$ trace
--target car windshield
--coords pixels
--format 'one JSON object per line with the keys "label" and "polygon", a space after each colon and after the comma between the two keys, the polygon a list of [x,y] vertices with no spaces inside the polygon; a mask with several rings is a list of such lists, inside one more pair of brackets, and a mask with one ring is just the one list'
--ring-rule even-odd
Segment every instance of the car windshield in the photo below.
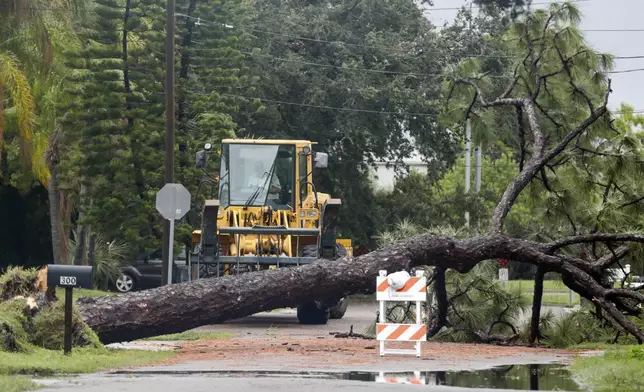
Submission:
{"label": "car windshield", "polygon": [[282,190],[291,188],[287,186],[292,183],[289,172],[292,176],[292,170],[288,170],[286,176],[277,176],[284,164],[284,157],[292,164],[292,160],[288,155],[289,148],[284,146],[261,144],[227,144],[223,146],[220,173],[219,195],[222,207],[230,205],[240,205],[259,206],[266,205],[268,201],[276,208],[280,208],[280,205],[289,203],[281,200]]}

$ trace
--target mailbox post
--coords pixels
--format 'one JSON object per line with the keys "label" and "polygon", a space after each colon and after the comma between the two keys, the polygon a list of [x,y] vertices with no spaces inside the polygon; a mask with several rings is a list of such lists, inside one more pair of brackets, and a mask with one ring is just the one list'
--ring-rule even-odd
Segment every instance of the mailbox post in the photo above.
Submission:
{"label": "mailbox post", "polygon": [[65,288],[64,343],[64,354],[70,354],[72,347],[72,313],[73,289],[78,288],[93,289],[92,278],[92,266],[61,265],[51,264],[47,266],[47,283],[48,287],[61,287]]}

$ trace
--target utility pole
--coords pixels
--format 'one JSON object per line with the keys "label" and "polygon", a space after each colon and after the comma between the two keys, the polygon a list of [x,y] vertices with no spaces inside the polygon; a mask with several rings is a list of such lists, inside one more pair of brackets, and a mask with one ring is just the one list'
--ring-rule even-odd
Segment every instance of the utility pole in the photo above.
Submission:
{"label": "utility pole", "polygon": [[[470,113],[468,112],[466,123],[466,145],[465,168],[465,193],[466,197],[469,196],[471,181],[471,151],[472,147],[471,138],[471,128]],[[470,226],[470,212],[466,205],[465,218],[465,223],[467,228],[471,227]],[[468,26],[469,24],[470,35],[471,39],[472,27],[472,5],[470,2],[470,12]]]}
{"label": "utility pole", "polygon": [[[471,147],[472,149],[471,140],[471,125],[469,117],[466,123],[466,145],[465,168],[465,194],[469,195],[471,180]],[[465,216],[466,226],[469,227],[470,223],[470,214],[469,210],[465,210]]]}
{"label": "utility pole", "polygon": [[[166,43],[165,47],[166,63],[165,98],[165,123],[166,127],[165,144],[165,183],[174,183],[174,147],[175,143],[174,132],[175,111],[174,102],[174,47],[175,25],[175,0],[167,0],[166,13]],[[163,227],[162,256],[162,285],[168,284],[169,255],[172,250],[169,244],[171,226],[168,220],[164,219]]]}
{"label": "utility pole", "polygon": [[[477,145],[475,153],[475,192],[478,196],[481,186],[481,177],[482,155],[482,150],[481,145]],[[479,219],[477,213],[475,228],[475,234],[478,235],[479,233]]]}

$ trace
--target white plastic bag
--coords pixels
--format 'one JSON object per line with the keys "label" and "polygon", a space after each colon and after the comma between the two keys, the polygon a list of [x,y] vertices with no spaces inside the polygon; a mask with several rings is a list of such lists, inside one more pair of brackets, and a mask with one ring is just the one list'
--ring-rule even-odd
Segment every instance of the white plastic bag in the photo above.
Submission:
{"label": "white plastic bag", "polygon": [[388,283],[392,290],[396,290],[400,289],[404,286],[408,279],[410,279],[410,274],[406,271],[398,271],[387,276]]}

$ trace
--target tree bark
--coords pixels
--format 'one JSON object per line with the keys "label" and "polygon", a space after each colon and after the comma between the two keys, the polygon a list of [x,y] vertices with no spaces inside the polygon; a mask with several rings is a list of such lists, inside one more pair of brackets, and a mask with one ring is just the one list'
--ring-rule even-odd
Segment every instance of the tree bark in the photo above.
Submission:
{"label": "tree bark", "polygon": [[435,335],[447,324],[447,316],[449,304],[447,296],[446,286],[445,269],[440,267],[436,268],[436,275],[434,285],[434,290],[437,302],[437,313],[435,317],[434,316],[428,328],[427,335],[429,338]]}
{"label": "tree bark", "polygon": [[540,321],[540,315],[542,302],[543,292],[543,287],[545,271],[543,268],[539,267],[536,272],[534,283],[534,293],[532,309],[530,343],[532,345],[538,342],[541,337],[539,325]]}
{"label": "tree bark", "polygon": [[47,190],[48,192],[50,219],[52,247],[54,260],[54,264],[63,264],[65,261],[62,256],[61,229],[61,218],[60,214],[61,208],[61,204],[60,191],[58,185],[58,164],[54,164],[50,166],[50,178]]}
{"label": "tree bark", "polygon": [[633,297],[639,295],[644,303],[644,295],[630,290],[612,290],[604,288],[585,269],[591,266],[576,265],[576,261],[546,252],[548,245],[499,235],[483,236],[462,240],[430,235],[424,235],[403,240],[356,258],[344,257],[333,261],[319,260],[310,265],[204,279],[121,295],[79,299],[78,305],[84,319],[105,344],[179,332],[205,325],[217,323],[277,308],[292,307],[305,302],[349,295],[374,290],[379,270],[395,271],[408,270],[414,267],[430,265],[445,269],[451,268],[459,272],[467,272],[483,260],[502,258],[527,262],[562,274],[567,285],[585,297],[600,299],[603,309],[628,331],[639,339],[644,338],[644,334],[625,317],[621,317],[611,298]]}
{"label": "tree bark", "polygon": [[80,222],[78,227],[75,252],[73,262],[74,265],[84,265],[86,250],[87,226],[82,223],[84,216],[85,197],[87,192],[86,186],[82,183],[80,193],[80,208],[78,221]]}
{"label": "tree bark", "polygon": [[45,159],[50,173],[50,177],[47,188],[48,194],[52,246],[53,260],[54,264],[65,264],[67,261],[67,243],[62,222],[62,203],[61,192],[58,180],[58,172],[60,159],[59,152],[59,145],[60,127],[52,131],[49,141],[49,147],[45,154]]}

